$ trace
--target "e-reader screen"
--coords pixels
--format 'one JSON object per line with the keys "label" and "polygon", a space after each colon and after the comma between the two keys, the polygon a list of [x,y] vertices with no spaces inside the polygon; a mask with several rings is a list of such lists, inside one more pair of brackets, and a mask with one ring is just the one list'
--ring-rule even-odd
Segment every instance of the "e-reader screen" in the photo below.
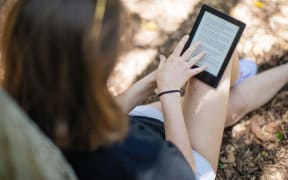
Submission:
{"label": "e-reader screen", "polygon": [[245,27],[245,24],[229,16],[210,7],[206,5],[203,5],[197,18],[189,39],[183,51],[183,52],[197,42],[201,42],[201,44],[193,54],[192,57],[201,52],[205,52],[207,54],[195,65],[198,66],[207,65],[208,67],[206,71],[196,76],[199,79],[216,88],[220,80],[231,57],[236,46]]}

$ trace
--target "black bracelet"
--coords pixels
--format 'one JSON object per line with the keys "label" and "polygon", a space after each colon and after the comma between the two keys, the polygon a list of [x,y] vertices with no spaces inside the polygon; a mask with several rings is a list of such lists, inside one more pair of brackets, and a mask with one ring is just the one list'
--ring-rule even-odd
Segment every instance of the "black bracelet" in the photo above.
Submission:
{"label": "black bracelet", "polygon": [[170,90],[168,91],[164,91],[158,94],[158,98],[161,98],[159,97],[165,94],[174,93],[176,93],[176,92],[181,94],[181,91],[179,90]]}

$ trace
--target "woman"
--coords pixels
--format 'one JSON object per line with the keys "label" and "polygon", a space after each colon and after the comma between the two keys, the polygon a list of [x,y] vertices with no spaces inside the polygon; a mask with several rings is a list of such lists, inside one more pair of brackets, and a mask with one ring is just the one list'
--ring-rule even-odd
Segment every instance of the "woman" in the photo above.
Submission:
{"label": "woman", "polygon": [[[184,37],[168,58],[161,56],[161,62],[157,70],[143,78],[118,97],[112,97],[107,90],[106,83],[117,59],[119,39],[119,1],[113,0],[104,1],[100,0],[19,0],[9,15],[6,26],[3,44],[3,57],[5,61],[5,72],[4,87],[38,125],[62,150],[66,158],[71,164],[79,179],[188,179],[215,178],[219,153],[224,126],[232,122],[254,108],[263,104],[287,82],[287,74],[288,66],[284,65],[255,77],[257,81],[261,80],[262,84],[251,82],[247,80],[231,90],[229,97],[231,63],[227,68],[218,88],[214,89],[191,77],[203,71],[206,67],[189,69],[206,54],[201,53],[191,58],[191,54],[198,45],[193,46],[180,56],[181,51],[188,37]],[[157,87],[159,91],[160,102],[145,106],[137,106]],[[251,93],[259,93],[259,87],[264,88],[269,87],[265,92],[261,91],[262,99],[255,102],[249,100]],[[179,90],[188,81],[185,95],[182,101]],[[249,98],[239,98],[244,93]],[[244,91],[248,86],[253,88],[248,91]],[[272,75],[279,80],[270,79]],[[264,81],[270,80],[269,86]],[[130,111],[130,119],[126,116]],[[164,123],[158,120],[166,119]]]}

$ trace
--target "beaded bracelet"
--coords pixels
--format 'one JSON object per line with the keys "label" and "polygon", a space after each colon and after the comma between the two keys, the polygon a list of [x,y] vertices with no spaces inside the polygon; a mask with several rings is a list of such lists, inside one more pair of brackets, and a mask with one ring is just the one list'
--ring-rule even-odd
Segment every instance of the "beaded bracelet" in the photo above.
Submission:
{"label": "beaded bracelet", "polygon": [[164,91],[158,94],[158,98],[161,98],[159,97],[165,94],[174,93],[180,93],[181,95],[181,91],[179,90],[170,90],[168,91]]}

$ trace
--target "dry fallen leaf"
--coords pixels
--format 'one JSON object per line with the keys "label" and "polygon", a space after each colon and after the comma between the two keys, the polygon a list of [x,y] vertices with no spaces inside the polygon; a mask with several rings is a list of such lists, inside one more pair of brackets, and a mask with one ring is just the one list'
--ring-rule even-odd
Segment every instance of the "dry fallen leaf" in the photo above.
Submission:
{"label": "dry fallen leaf", "polygon": [[143,23],[143,27],[147,30],[154,31],[158,30],[159,27],[158,26],[155,22],[151,21],[147,21]]}
{"label": "dry fallen leaf", "polygon": [[[251,118],[251,130],[254,135],[260,140],[265,142],[266,141],[276,141],[275,135],[268,132],[264,130],[265,126],[261,127],[262,124],[263,126],[263,119],[261,119],[261,117],[257,115],[256,115]],[[270,125],[273,127],[273,124]]]}
{"label": "dry fallen leaf", "polygon": [[264,8],[264,6],[265,6],[263,2],[259,1],[255,1],[255,6],[259,8]]}

